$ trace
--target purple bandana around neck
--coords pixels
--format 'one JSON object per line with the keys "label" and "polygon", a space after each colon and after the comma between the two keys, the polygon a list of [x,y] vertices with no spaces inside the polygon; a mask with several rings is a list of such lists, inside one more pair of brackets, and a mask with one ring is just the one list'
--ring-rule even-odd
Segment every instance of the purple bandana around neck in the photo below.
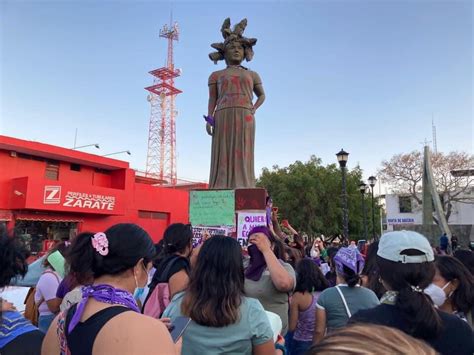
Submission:
{"label": "purple bandana around neck", "polygon": [[337,273],[344,275],[344,271],[343,266],[345,266],[354,271],[357,275],[361,272],[363,268],[365,263],[364,259],[357,249],[344,247],[339,249],[339,250],[334,258]]}
{"label": "purple bandana around neck", "polygon": [[109,285],[100,284],[96,285],[86,286],[82,288],[82,300],[78,305],[68,327],[68,333],[72,332],[72,331],[79,322],[84,311],[87,302],[90,297],[94,298],[96,301],[111,304],[121,305],[129,308],[136,312],[140,313],[138,306],[132,294],[127,291],[115,288]]}
{"label": "purple bandana around neck", "polygon": [[[263,273],[267,266],[266,263],[265,258],[256,245],[250,245],[248,248],[248,253],[250,257],[250,262],[248,267],[245,272],[245,278],[255,281],[259,281]],[[249,238],[253,234],[258,233],[262,233],[270,239],[270,232],[267,227],[261,226],[256,226],[248,234]]]}

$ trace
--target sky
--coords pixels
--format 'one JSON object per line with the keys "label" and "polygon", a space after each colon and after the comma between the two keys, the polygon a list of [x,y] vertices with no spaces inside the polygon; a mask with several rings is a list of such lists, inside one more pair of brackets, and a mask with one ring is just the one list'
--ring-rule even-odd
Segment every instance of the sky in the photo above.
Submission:
{"label": "sky", "polygon": [[1,0],[0,8],[0,134],[72,148],[77,128],[77,145],[100,143],[101,149],[87,148],[82,150],[100,155],[129,149],[133,155],[115,155],[117,159],[127,160],[134,169],[145,170],[150,109],[145,88],[153,83],[148,71],[165,66],[167,43],[158,37],[159,29],[172,18],[179,23],[180,37],[174,48],[176,67],[183,71],[174,84],[184,92],[177,97],[177,171],[180,178],[205,181],[209,174],[211,139],[206,133],[202,115],[207,112],[207,81],[211,72],[226,67],[222,61],[216,66],[208,57],[211,43],[222,41],[220,28],[224,19],[230,17],[233,25],[243,18],[249,19],[245,36],[258,38],[253,61],[243,64],[260,74],[266,93],[266,101],[256,114],[257,126],[255,156],[256,176],[260,175],[262,167],[287,166],[297,160],[306,161],[313,155],[320,157],[324,164],[336,163],[336,153],[342,148],[350,153],[348,167],[361,166],[366,177],[375,173],[382,162],[395,154],[422,149],[422,142],[432,140],[432,116],[436,125],[438,151],[473,151],[472,26],[473,6],[470,0],[432,1],[428,0],[264,1],[80,1],[21,1]]}

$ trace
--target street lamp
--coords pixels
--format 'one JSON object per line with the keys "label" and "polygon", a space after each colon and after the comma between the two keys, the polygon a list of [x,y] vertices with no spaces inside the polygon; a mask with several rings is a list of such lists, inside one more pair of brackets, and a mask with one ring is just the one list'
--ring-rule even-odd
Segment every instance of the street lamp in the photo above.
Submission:
{"label": "street lamp", "polygon": [[373,238],[375,242],[377,239],[376,233],[375,230],[375,213],[374,194],[374,188],[377,180],[375,176],[370,176],[368,179],[370,187],[371,187],[372,205],[372,226]]}
{"label": "street lamp", "polygon": [[101,156],[107,156],[119,154],[126,153],[126,154],[131,155],[131,152],[128,150],[124,150],[126,151],[122,151],[106,154]]}
{"label": "street lamp", "polygon": [[349,153],[342,150],[336,154],[341,170],[342,176],[342,193],[343,215],[343,236],[346,242],[349,240],[348,223],[348,209],[347,205],[346,172],[346,166],[348,159]]}
{"label": "street lamp", "polygon": [[76,149],[78,149],[88,147],[94,146],[95,148],[100,149],[100,147],[98,143],[94,143],[96,144],[90,144],[77,147],[70,148],[75,150]]}
{"label": "street lamp", "polygon": [[367,214],[365,202],[365,195],[367,191],[368,186],[363,182],[361,181],[359,185],[359,188],[361,195],[362,206],[363,214],[364,239],[367,240],[368,235],[367,230]]}

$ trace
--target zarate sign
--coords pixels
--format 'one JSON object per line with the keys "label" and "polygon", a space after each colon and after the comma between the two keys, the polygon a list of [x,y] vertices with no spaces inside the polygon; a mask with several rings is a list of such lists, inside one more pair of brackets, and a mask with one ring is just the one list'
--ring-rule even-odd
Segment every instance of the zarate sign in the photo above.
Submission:
{"label": "zarate sign", "polygon": [[67,191],[62,199],[60,186],[45,186],[44,193],[44,204],[59,204],[65,207],[93,210],[108,211],[114,211],[116,200],[115,196],[87,193],[72,191]]}

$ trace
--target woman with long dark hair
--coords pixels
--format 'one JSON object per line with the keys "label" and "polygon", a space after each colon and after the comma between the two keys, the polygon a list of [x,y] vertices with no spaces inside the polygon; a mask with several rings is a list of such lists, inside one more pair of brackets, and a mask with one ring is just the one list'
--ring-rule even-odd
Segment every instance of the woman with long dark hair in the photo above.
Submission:
{"label": "woman with long dark hair", "polygon": [[434,254],[428,240],[420,234],[412,231],[396,231],[384,234],[380,239],[377,259],[381,280],[384,286],[388,290],[381,299],[382,304],[372,309],[360,311],[351,318],[351,322],[363,322],[384,325],[397,328],[417,338],[422,339],[428,343],[436,350],[442,354],[472,355],[474,351],[474,336],[468,324],[457,317],[438,310],[434,306],[429,296],[423,292],[431,283],[435,274]]}
{"label": "woman with long dark hair", "polygon": [[274,237],[268,228],[263,226],[253,228],[249,233],[249,240],[248,253],[250,257],[249,263],[245,271],[245,292],[247,296],[258,299],[266,310],[277,314],[281,318],[283,326],[282,334],[286,335],[288,324],[289,300],[289,292],[292,292],[296,284],[294,268],[289,264],[285,262],[285,253],[283,243]]}
{"label": "woman with long dark hair", "polygon": [[374,291],[378,298],[380,299],[386,291],[382,284],[379,280],[379,272],[376,260],[377,256],[378,246],[378,241],[369,244],[367,251],[367,255],[365,259],[365,264],[361,274],[362,285]]}
{"label": "woman with long dark hair", "polygon": [[155,255],[155,248],[149,234],[136,224],[118,224],[108,228],[105,232],[91,233],[82,233],[75,238],[69,252],[70,269],[75,275],[79,283],[85,284],[93,279],[93,284],[82,288],[82,298],[81,302],[60,313],[52,323],[43,343],[42,355],[54,355],[70,351],[71,355],[80,354],[174,354],[175,349],[167,328],[160,321],[141,314],[133,294],[145,286],[148,280],[148,273]]}
{"label": "woman with long dark hair", "polygon": [[295,290],[290,303],[289,332],[293,334],[290,346],[290,355],[297,355],[304,354],[311,346],[316,319],[316,303],[322,291],[329,287],[328,281],[325,278],[320,269],[312,259],[304,259],[298,262],[296,269],[297,278]]}
{"label": "woman with long dark hair", "polygon": [[[14,355],[18,354],[31,355],[35,355],[40,354],[41,345],[44,335],[17,311],[13,305],[6,300],[0,298],[0,354],[5,355]],[[0,289],[7,287],[14,278],[25,275],[28,269],[28,265],[26,261],[28,254],[27,250],[18,238],[10,237],[2,231],[0,231]]]}
{"label": "woman with long dark hair", "polygon": [[331,332],[346,325],[350,317],[359,310],[372,308],[379,304],[379,300],[373,291],[360,286],[360,274],[364,266],[364,260],[362,256],[356,248],[352,248],[342,247],[337,253],[333,260],[336,271],[336,286],[327,289],[322,292],[317,301],[316,322],[313,341],[316,343],[320,342],[326,334]]}
{"label": "woman with long dark hair", "polygon": [[435,304],[442,311],[457,315],[462,319],[467,321],[473,327],[474,291],[474,278],[466,267],[458,260],[451,256],[439,256],[435,258],[435,265],[436,269],[434,278],[432,284],[424,291],[430,295]]}
{"label": "woman with long dark hair", "polygon": [[176,295],[162,316],[169,317],[172,321],[179,316],[185,316],[193,319],[183,335],[182,354],[220,354],[224,353],[241,354],[274,354],[273,333],[268,319],[262,306],[258,300],[246,297],[244,293],[244,272],[240,245],[234,238],[221,236],[214,236],[204,242],[197,259],[196,265],[193,269],[187,290]]}

